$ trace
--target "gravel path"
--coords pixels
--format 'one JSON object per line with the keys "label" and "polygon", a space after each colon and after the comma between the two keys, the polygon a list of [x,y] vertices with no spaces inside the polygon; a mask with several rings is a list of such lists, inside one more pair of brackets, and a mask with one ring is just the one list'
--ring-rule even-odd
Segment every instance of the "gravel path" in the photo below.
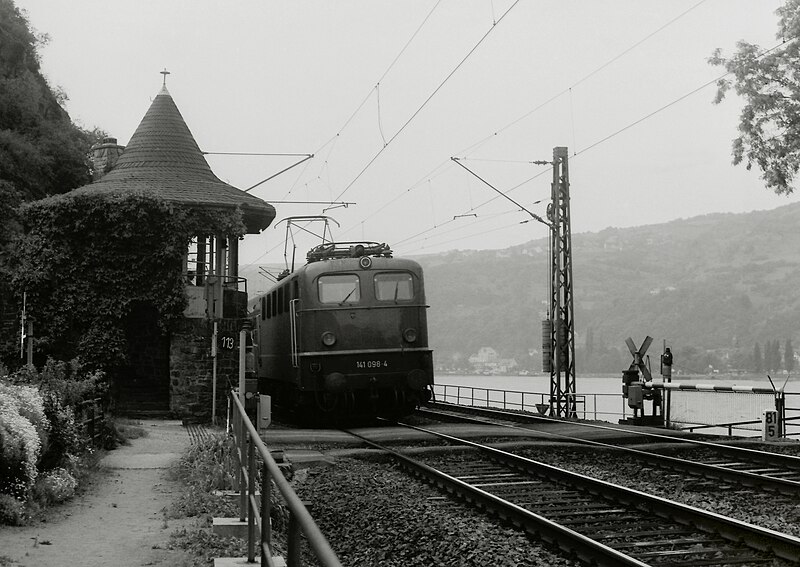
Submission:
{"label": "gravel path", "polygon": [[109,453],[101,461],[101,470],[85,492],[64,506],[56,508],[47,521],[32,526],[18,527],[0,526],[0,565],[18,567],[65,565],[72,567],[138,567],[148,565],[180,566],[187,561],[183,552],[166,549],[169,533],[179,525],[175,520],[165,523],[162,510],[181,489],[180,484],[167,478],[167,470],[189,445],[190,437],[179,421],[143,421],[142,426],[149,434]]}

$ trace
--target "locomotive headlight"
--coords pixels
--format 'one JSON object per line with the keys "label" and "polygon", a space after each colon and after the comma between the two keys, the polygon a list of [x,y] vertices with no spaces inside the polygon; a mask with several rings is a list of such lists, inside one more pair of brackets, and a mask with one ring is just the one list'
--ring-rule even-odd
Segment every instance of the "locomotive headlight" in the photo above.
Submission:
{"label": "locomotive headlight", "polygon": [[328,347],[332,347],[336,342],[336,336],[331,331],[327,331],[322,334],[322,343]]}
{"label": "locomotive headlight", "polygon": [[413,328],[408,328],[403,331],[403,337],[406,342],[410,343],[414,343],[418,337],[417,330]]}

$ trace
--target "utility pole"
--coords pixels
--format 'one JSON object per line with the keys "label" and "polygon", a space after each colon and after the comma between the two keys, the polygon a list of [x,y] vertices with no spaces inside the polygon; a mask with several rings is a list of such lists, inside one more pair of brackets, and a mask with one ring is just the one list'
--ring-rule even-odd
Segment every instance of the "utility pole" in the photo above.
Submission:
{"label": "utility pole", "polygon": [[551,202],[548,208],[548,219],[551,223],[550,242],[550,308],[549,315],[551,364],[550,365],[550,414],[555,417],[569,418],[577,417],[576,404],[575,354],[571,231],[569,197],[568,151],[566,147],[555,147],[553,153],[553,179],[551,189]]}

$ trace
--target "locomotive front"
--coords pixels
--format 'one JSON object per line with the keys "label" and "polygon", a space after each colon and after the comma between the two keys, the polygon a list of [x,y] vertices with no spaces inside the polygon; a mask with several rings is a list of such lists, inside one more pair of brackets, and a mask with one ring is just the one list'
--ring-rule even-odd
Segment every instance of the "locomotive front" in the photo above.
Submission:
{"label": "locomotive front", "polygon": [[394,258],[387,252],[370,255],[357,247],[349,246],[346,254],[330,254],[307,264],[289,277],[284,300],[287,304],[288,324],[283,325],[283,347],[264,359],[264,365],[271,367],[261,375],[268,382],[281,382],[280,387],[273,383],[271,388],[300,418],[314,416],[316,421],[330,422],[348,418],[381,416],[396,417],[410,413],[420,403],[430,399],[433,380],[432,354],[428,342],[424,281],[421,267],[413,260]]}

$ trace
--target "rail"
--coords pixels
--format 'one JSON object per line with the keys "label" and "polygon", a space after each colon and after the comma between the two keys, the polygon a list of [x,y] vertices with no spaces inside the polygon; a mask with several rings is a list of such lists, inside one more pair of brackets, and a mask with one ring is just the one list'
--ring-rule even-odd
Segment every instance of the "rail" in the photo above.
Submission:
{"label": "rail", "polygon": [[[256,540],[259,539],[261,566],[275,567],[270,517],[271,513],[271,494],[273,483],[289,509],[287,543],[287,567],[301,567],[301,533],[305,537],[314,555],[322,567],[341,567],[341,563],[304,505],[283,475],[279,467],[251,422],[236,391],[230,392],[231,422],[237,446],[236,456],[240,498],[240,521],[248,523],[248,563],[255,563]],[[260,502],[256,490],[256,452],[261,459]],[[257,537],[256,528],[260,531]]]}

